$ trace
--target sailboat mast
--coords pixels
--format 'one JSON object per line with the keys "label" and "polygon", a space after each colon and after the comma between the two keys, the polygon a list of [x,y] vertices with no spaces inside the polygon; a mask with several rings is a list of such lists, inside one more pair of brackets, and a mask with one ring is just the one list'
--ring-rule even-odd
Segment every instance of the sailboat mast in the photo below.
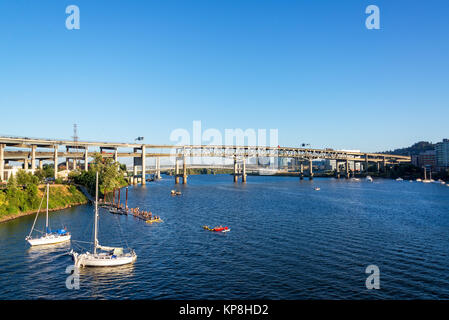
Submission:
{"label": "sailboat mast", "polygon": [[96,173],[96,189],[95,208],[95,217],[94,236],[94,254],[96,254],[97,245],[98,245],[97,235],[97,231],[98,227],[97,228],[98,222],[98,170]]}
{"label": "sailboat mast", "polygon": [[48,230],[48,216],[49,200],[49,183],[47,183],[47,198],[46,213],[46,231],[45,231],[47,234]]}

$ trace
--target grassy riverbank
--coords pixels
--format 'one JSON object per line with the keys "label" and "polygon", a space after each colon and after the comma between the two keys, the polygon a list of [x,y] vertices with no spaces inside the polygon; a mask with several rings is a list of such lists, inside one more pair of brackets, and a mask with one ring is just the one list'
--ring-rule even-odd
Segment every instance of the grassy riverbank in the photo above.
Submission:
{"label": "grassy riverbank", "polygon": [[[35,213],[38,209],[47,185],[30,185],[22,188],[16,187],[9,188],[4,190],[0,190],[0,222],[10,220],[22,216]],[[73,206],[87,203],[89,201],[82,192],[72,185],[50,185],[49,210],[54,211],[64,209]],[[43,198],[41,211],[44,211],[46,207],[46,197]]]}

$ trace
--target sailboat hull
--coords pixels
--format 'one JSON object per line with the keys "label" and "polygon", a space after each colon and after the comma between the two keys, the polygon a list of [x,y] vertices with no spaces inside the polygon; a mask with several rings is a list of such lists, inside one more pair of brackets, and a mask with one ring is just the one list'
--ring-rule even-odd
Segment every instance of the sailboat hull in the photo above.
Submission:
{"label": "sailboat hull", "polygon": [[132,263],[136,261],[137,255],[133,254],[129,254],[127,255],[114,257],[106,255],[105,256],[86,253],[82,254],[72,253],[75,263],[78,268],[79,266],[86,267],[104,267],[119,266],[128,264]]}
{"label": "sailboat hull", "polygon": [[27,239],[28,243],[32,246],[45,245],[49,245],[63,242],[68,241],[72,238],[70,234],[66,235],[56,235],[50,234],[52,235],[46,235],[42,237],[33,239],[31,238]]}

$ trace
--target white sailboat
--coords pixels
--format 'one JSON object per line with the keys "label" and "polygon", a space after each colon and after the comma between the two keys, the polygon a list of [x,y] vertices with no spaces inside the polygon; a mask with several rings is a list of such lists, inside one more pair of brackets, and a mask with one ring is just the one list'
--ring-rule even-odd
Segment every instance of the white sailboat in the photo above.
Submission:
{"label": "white sailboat", "polygon": [[132,263],[136,260],[137,256],[133,249],[128,252],[124,252],[123,248],[117,247],[100,246],[98,239],[98,173],[97,171],[96,182],[95,216],[94,223],[94,246],[93,253],[88,252],[82,253],[78,253],[71,250],[70,253],[73,257],[74,261],[76,267],[82,266],[95,267],[102,267],[119,266]]}
{"label": "white sailboat", "polygon": [[41,237],[35,238],[32,237],[32,233],[34,229],[45,194],[42,199],[39,209],[37,213],[30,232],[28,236],[24,239],[32,246],[54,244],[69,241],[71,238],[70,232],[69,234],[66,229],[60,229],[55,232],[51,232],[49,225],[48,213],[49,195],[49,184],[47,184],[46,192],[47,198],[46,216],[46,220],[45,233]]}
{"label": "white sailboat", "polygon": [[366,180],[370,182],[373,182],[373,178],[372,177],[368,175],[367,177],[366,175]]}

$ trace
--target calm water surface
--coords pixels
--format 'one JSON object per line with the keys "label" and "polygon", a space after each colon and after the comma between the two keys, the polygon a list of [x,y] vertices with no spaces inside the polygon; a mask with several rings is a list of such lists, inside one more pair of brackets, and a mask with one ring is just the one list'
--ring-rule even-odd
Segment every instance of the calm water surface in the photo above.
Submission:
{"label": "calm water surface", "polygon": [[[449,299],[449,188],[441,185],[404,182],[377,179],[374,183],[329,179],[316,179],[311,182],[292,177],[249,177],[246,185],[233,183],[230,175],[190,176],[188,186],[175,186],[184,194],[172,198],[170,190],[175,188],[173,178],[164,176],[162,181],[129,188],[129,206],[150,210],[164,219],[164,224],[150,225],[129,216],[116,216],[104,211],[100,211],[100,244],[134,247],[138,255],[135,265],[116,268],[80,269],[80,290],[67,290],[65,268],[73,263],[66,253],[71,249],[89,248],[89,244],[72,240],[71,244],[31,249],[25,240],[35,216],[28,216],[0,224],[0,299],[253,299],[257,298],[276,299]],[[51,214],[51,224],[56,228],[67,224],[73,240],[92,241],[93,206],[86,205]],[[365,268],[372,263],[380,267],[381,290],[366,290],[365,285]],[[232,231],[226,234],[207,232],[200,227],[204,225],[229,225]],[[41,227],[44,222],[43,214],[37,222]]]}

